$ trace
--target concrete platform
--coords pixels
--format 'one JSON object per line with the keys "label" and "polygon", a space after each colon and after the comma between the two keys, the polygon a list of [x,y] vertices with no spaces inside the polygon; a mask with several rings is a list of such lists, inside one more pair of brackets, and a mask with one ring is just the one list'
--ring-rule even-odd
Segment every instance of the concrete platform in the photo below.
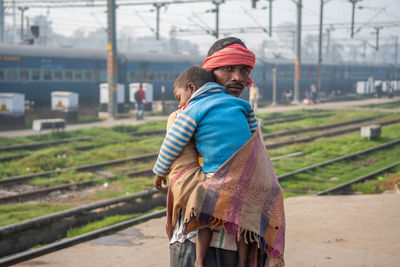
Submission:
{"label": "concrete platform", "polygon": [[[320,196],[289,198],[285,200],[286,219],[287,223],[285,258],[287,266],[305,267],[316,266],[361,266],[365,267],[374,266],[400,266],[400,194],[391,194],[344,196]],[[165,234],[164,225],[165,218],[159,218],[130,228],[115,234],[84,243],[19,264],[16,266],[44,266],[48,267],[63,266],[157,266],[163,267],[169,265],[168,241]]]}

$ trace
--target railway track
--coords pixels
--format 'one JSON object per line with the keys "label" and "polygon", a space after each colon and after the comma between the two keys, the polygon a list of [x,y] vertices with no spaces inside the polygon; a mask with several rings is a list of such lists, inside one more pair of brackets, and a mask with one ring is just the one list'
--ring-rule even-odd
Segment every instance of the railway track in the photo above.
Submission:
{"label": "railway track", "polygon": [[[149,191],[137,193],[130,196],[104,201],[87,206],[73,209],[53,214],[28,221],[0,228],[0,239],[6,236],[14,235],[22,232],[28,230],[33,227],[39,227],[52,222],[68,217],[77,215],[85,212],[103,207],[114,205],[118,203],[125,202],[133,199],[147,197],[151,196],[159,191],[153,189]],[[69,246],[98,237],[103,234],[122,229],[123,225],[127,227],[131,225],[132,219],[130,222],[126,222],[87,234],[77,237],[71,241],[68,240],[55,243],[37,250],[22,253],[0,260],[0,264],[13,264],[51,252]],[[374,147],[340,157],[297,170],[278,176],[278,180],[282,181],[298,173],[304,172],[342,160],[353,158],[361,155],[391,147],[400,143],[400,139],[398,139],[393,141]],[[346,183],[318,193],[318,195],[322,195],[334,192],[353,183],[360,182],[373,176],[400,165],[400,162],[398,162],[374,172]],[[165,211],[161,211],[148,216],[161,216],[165,215]],[[299,193],[304,193],[299,191]]]}
{"label": "railway track", "polygon": [[[57,191],[77,190],[78,188],[90,186],[94,184],[99,181],[112,180],[125,175],[129,177],[152,176],[153,174],[152,169],[145,169],[143,170],[138,170],[130,171],[119,174],[114,174],[103,178],[86,181],[70,183],[61,185],[53,186],[16,194],[2,197],[0,197],[0,204],[10,203],[17,202],[25,201],[46,196],[51,193]],[[299,152],[293,153],[277,157],[270,159],[273,161],[279,160],[284,158],[300,156],[303,153]],[[22,182],[19,179],[18,182]]]}
{"label": "railway track", "polygon": [[[39,142],[27,144],[22,144],[7,146],[0,146],[0,152],[10,151],[27,150],[33,150],[39,148],[46,147],[54,145],[63,144],[73,142],[89,141],[94,139],[98,137],[92,136],[85,136],[87,137],[72,138],[68,138],[51,141],[45,142]],[[274,119],[266,119],[265,122],[269,124],[281,123],[282,122],[287,122],[309,118],[315,118],[326,117],[332,114],[328,113],[327,114],[305,115],[298,115],[294,114],[293,116],[288,116],[284,118]],[[125,134],[137,137],[166,134],[163,128],[162,130],[153,130],[133,132],[126,132]],[[11,157],[0,158],[0,162],[12,160],[16,158],[23,157],[30,154],[26,153],[28,154]],[[96,146],[86,146],[89,148],[92,148]]]}
{"label": "railway track", "polygon": [[[126,158],[91,164],[71,167],[58,170],[53,170],[36,173],[29,174],[0,179],[0,186],[9,184],[25,182],[26,181],[33,178],[56,174],[62,171],[74,170],[79,171],[94,169],[98,169],[107,166],[124,163],[131,161],[138,161],[147,159],[158,156],[158,152],[157,152],[139,156]],[[352,126],[345,128],[334,130],[329,131],[317,135],[295,138],[281,142],[267,144],[266,147],[268,149],[272,149],[296,143],[306,142],[310,142],[318,138],[339,135],[341,134],[359,130],[360,125]],[[382,125],[388,125],[400,122],[400,118],[395,120],[385,121],[378,122]],[[350,123],[349,121],[345,123],[346,125]]]}

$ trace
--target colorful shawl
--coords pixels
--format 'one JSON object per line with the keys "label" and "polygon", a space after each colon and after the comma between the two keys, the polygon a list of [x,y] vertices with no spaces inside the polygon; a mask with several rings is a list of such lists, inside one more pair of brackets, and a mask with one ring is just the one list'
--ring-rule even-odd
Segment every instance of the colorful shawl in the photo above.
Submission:
{"label": "colorful shawl", "polygon": [[[197,153],[194,147],[187,145],[172,167],[169,177],[170,183],[167,199],[167,233],[171,238],[173,229],[177,221],[177,214],[181,209],[185,214],[184,221],[186,225],[186,232],[194,231],[199,227],[215,227],[222,223],[226,232],[239,238],[243,232],[247,241],[257,243],[259,248],[263,250],[268,256],[267,262],[260,264],[267,266],[284,266],[283,256],[285,236],[285,222],[283,200],[283,192],[279,184],[262,139],[261,129],[259,128],[250,140],[219,168],[212,178],[206,180],[205,174],[201,170],[197,162]],[[250,246],[252,249],[249,258],[249,266],[258,266],[257,259],[257,246]],[[169,120],[173,120],[174,114],[170,116]]]}

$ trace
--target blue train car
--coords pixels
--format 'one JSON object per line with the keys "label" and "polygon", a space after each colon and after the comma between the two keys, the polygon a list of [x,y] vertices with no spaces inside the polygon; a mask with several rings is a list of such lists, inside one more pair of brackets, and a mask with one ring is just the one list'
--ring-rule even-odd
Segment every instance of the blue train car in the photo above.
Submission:
{"label": "blue train car", "polygon": [[[55,91],[70,91],[79,93],[80,105],[99,105],[99,84],[107,81],[106,61],[107,51],[96,49],[61,48],[21,45],[10,45],[0,44],[0,92],[15,92],[25,94],[28,100],[34,101],[39,105],[50,105],[50,92]],[[166,86],[166,99],[173,99],[172,85],[175,79],[183,70],[192,65],[200,66],[205,58],[200,56],[157,53],[136,53],[120,51],[118,57],[118,83],[124,84],[126,89],[126,102],[128,102],[128,93],[129,84],[133,82],[148,82],[154,85],[154,100],[161,100],[161,87]],[[395,80],[400,78],[400,68],[389,64],[353,64],[324,62],[322,69],[322,90],[328,94],[333,91],[348,93],[354,92],[354,84],[358,81],[373,77],[377,80]],[[272,99],[272,69],[277,68],[278,101],[283,93],[293,89],[293,79],[294,67],[293,60],[274,60],[262,58],[258,58],[251,76],[259,88],[262,99],[267,100]],[[303,62],[301,72],[300,97],[312,82],[317,82],[317,67],[315,62]],[[248,94],[246,89],[242,98],[247,98]]]}

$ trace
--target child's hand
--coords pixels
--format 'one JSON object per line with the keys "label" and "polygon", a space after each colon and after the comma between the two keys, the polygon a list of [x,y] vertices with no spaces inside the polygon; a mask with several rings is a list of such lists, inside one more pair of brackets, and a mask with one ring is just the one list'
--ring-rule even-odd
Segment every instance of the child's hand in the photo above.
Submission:
{"label": "child's hand", "polygon": [[166,188],[162,186],[162,181],[165,186],[167,182],[166,180],[166,177],[161,176],[157,175],[156,176],[155,182],[155,186],[158,190],[165,191],[166,189]]}

